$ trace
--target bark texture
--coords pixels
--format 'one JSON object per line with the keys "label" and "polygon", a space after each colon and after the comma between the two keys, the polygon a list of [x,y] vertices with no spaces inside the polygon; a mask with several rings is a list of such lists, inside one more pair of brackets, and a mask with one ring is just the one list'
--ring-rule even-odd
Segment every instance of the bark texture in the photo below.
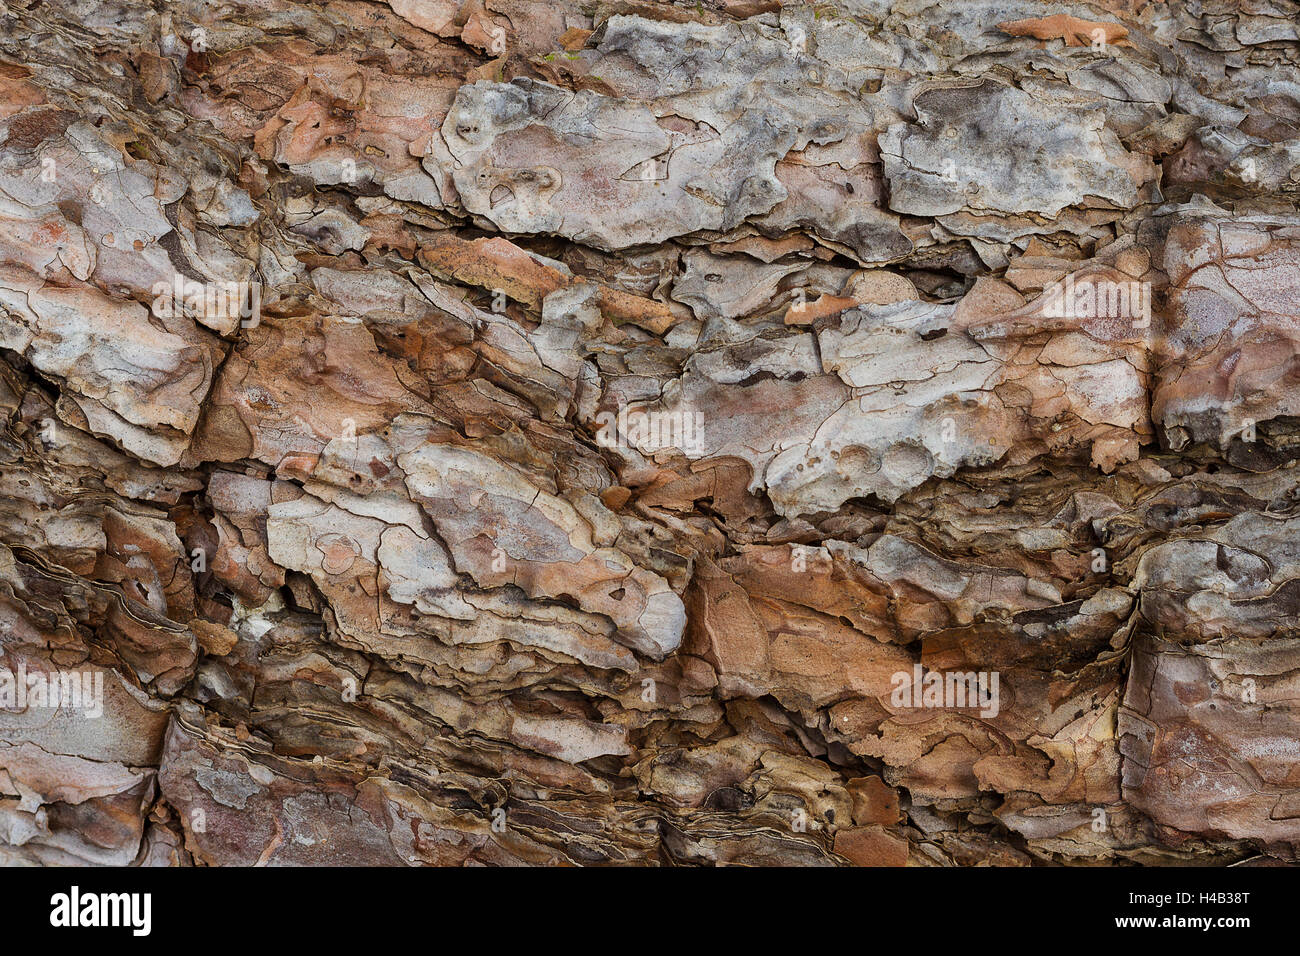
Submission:
{"label": "bark texture", "polygon": [[[1032,0],[701,0],[174,1],[4,0],[0,24],[0,862],[50,864],[664,864],[925,865],[1293,861],[1300,846],[1300,11],[1293,0],[1055,3]],[[102,714],[35,695],[61,674],[102,681]]]}

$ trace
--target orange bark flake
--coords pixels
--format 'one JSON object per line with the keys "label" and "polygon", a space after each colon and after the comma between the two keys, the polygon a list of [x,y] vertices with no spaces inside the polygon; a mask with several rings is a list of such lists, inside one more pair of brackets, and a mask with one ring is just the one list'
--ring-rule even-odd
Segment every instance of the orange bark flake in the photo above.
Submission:
{"label": "orange bark flake", "polygon": [[1064,39],[1067,47],[1088,46],[1099,40],[1109,45],[1132,45],[1127,39],[1128,29],[1113,22],[1090,21],[1065,14],[1059,14],[1044,18],[1032,18],[998,23],[999,30],[1014,36],[1028,36],[1043,40]]}

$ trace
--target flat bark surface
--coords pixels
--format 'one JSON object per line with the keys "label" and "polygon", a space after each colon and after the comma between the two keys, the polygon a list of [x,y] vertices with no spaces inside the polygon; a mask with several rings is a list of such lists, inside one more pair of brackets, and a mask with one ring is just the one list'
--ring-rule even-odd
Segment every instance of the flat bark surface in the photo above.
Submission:
{"label": "flat bark surface", "polygon": [[1294,862],[1300,842],[1300,5],[1294,2],[779,0],[387,0],[182,2],[9,0],[0,5],[0,863],[187,865],[976,865]]}

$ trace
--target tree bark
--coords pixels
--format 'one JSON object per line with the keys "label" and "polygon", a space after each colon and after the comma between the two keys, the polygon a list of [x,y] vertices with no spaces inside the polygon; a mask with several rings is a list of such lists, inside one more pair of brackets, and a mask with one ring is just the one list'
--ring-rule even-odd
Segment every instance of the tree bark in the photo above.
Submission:
{"label": "tree bark", "polygon": [[852,0],[812,5],[765,0],[362,0],[201,3],[4,0],[0,36],[0,864],[1005,865],[1294,861],[1300,841],[1300,495],[1300,6],[1289,0],[1229,3]]}

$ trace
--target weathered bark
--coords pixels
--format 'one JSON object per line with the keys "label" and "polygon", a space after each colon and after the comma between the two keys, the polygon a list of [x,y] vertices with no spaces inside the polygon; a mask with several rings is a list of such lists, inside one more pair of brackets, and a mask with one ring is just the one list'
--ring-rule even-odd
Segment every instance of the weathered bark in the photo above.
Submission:
{"label": "weathered bark", "polygon": [[[5,0],[0,38],[0,863],[285,864],[909,864],[1293,861],[1300,846],[1300,49],[1297,3],[852,0],[810,6],[773,0],[372,0],[138,3]],[[11,698],[61,674],[102,683],[102,705]]]}

